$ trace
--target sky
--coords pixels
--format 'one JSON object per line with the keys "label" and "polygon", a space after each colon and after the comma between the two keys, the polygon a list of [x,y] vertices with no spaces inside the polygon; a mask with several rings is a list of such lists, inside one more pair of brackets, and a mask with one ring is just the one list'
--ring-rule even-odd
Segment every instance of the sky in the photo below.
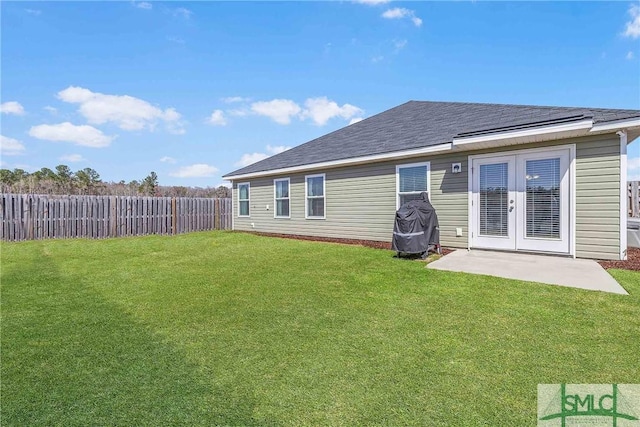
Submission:
{"label": "sky", "polygon": [[[225,183],[221,175],[411,100],[448,101],[640,109],[640,2],[393,2],[378,0],[310,2],[167,2],[145,1],[75,2],[0,2],[1,24],[1,168],[33,170],[65,164],[73,169],[94,168],[104,181],[140,180],[155,170],[161,185],[217,186]],[[629,145],[629,179],[640,180],[640,141]]]}

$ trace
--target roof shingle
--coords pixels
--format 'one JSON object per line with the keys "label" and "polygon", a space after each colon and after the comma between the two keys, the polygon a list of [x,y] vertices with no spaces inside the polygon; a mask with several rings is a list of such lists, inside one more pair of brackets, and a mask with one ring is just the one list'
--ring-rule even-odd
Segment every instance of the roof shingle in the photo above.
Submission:
{"label": "roof shingle", "polygon": [[449,102],[410,101],[406,103],[320,137],[281,153],[235,171],[225,176],[232,176],[337,160],[395,152],[438,145],[452,141],[455,136],[466,136],[486,133],[500,129],[529,127],[543,124],[564,122],[589,118],[596,123],[640,117],[640,110],[603,109],[597,108],[559,107]]}

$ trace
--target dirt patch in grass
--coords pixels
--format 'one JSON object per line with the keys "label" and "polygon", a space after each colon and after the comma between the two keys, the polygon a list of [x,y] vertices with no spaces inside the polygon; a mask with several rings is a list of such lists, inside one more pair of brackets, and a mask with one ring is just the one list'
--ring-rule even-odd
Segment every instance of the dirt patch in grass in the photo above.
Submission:
{"label": "dirt patch in grass", "polygon": [[289,239],[313,241],[336,243],[353,245],[357,245],[380,249],[391,249],[391,243],[387,242],[367,240],[349,239],[335,238],[312,236],[273,233],[255,232],[249,232],[247,233],[268,237],[286,238]]}
{"label": "dirt patch in grass", "polygon": [[[342,244],[357,245],[379,249],[391,250],[391,243],[387,242],[367,240],[350,239],[310,236],[300,235],[282,234],[259,232],[246,232],[248,233],[268,237],[286,238],[289,239],[313,241],[336,243]],[[446,255],[452,252],[452,249],[445,248],[441,248],[442,256]]]}
{"label": "dirt patch in grass", "polygon": [[623,261],[599,261],[601,266],[606,269],[622,269],[636,271],[640,271],[640,248],[628,248],[627,255],[627,260]]}

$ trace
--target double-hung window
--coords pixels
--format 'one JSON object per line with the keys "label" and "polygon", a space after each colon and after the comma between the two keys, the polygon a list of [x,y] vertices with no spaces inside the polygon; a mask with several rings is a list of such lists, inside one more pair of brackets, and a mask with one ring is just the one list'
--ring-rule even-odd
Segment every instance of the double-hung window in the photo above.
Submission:
{"label": "double-hung window", "polygon": [[237,187],[238,199],[238,217],[250,217],[250,183],[239,183]]}
{"label": "double-hung window", "polygon": [[430,177],[429,178],[430,169],[430,162],[419,163],[400,165],[396,166],[397,201],[397,208],[410,201],[420,199],[422,191],[429,193]]}
{"label": "double-hung window", "polygon": [[290,218],[290,178],[285,178],[281,179],[274,179],[274,204],[275,208],[274,217],[277,218]]}
{"label": "double-hung window", "polygon": [[315,175],[309,175],[305,176],[305,218],[310,219],[325,219],[325,174],[317,174]]}

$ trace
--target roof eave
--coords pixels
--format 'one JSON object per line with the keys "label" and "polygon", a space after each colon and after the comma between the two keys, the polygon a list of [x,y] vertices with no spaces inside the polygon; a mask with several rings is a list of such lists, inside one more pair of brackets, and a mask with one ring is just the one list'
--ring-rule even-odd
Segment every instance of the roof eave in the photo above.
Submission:
{"label": "roof eave", "polygon": [[473,136],[460,136],[454,137],[452,142],[422,148],[323,162],[234,175],[229,173],[222,178],[231,181],[235,180],[310,171],[389,160],[394,160],[419,156],[434,153],[440,153],[454,149],[471,150],[513,145],[583,136],[596,133],[609,133],[621,130],[640,131],[640,117],[626,119],[594,123],[591,117],[567,123],[538,126],[526,129],[511,130]]}
{"label": "roof eave", "polygon": [[301,165],[284,168],[275,169],[235,175],[231,174],[225,175],[221,178],[232,181],[235,180],[291,173],[311,171],[321,169],[326,169],[338,167],[355,165],[388,160],[394,160],[447,151],[451,150],[453,144],[449,143],[444,143],[435,146],[423,147],[415,149],[365,156]]}
{"label": "roof eave", "polygon": [[536,142],[580,136],[586,135],[593,126],[593,119],[584,119],[567,123],[539,126],[526,129],[511,130],[474,136],[462,137],[453,137],[453,144],[455,147],[471,149],[479,149]]}

